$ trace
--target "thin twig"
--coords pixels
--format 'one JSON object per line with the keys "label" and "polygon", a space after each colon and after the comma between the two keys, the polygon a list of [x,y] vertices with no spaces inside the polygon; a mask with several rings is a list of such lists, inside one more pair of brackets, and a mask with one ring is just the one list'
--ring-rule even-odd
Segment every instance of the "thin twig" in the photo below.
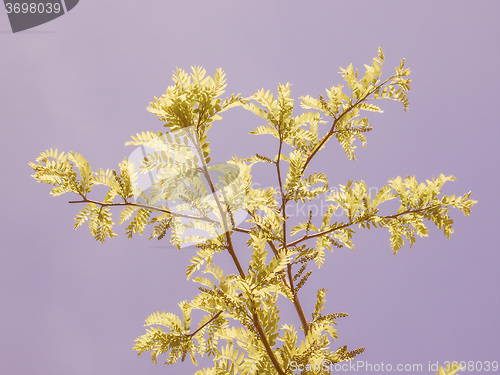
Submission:
{"label": "thin twig", "polygon": [[193,332],[187,335],[189,337],[191,337],[195,335],[205,327],[216,319],[221,315],[223,311],[220,311],[205,323]]}
{"label": "thin twig", "polygon": [[[353,225],[358,224],[366,220],[364,217],[363,220],[355,220],[321,232],[316,233],[309,235],[304,235],[303,237],[296,240],[292,242],[287,244],[287,246],[294,246],[301,242],[327,234]],[[384,219],[388,219],[397,218],[404,215],[416,213],[420,213],[424,211],[430,210],[439,206],[435,205],[433,206],[425,207],[420,209],[412,210],[407,210],[398,214],[383,216],[379,216],[379,218]]]}
{"label": "thin twig", "polygon": [[[218,198],[212,181],[206,164],[199,140],[200,139],[195,138],[196,145],[198,153],[202,162],[203,173],[209,185],[220,213],[223,228],[228,246],[228,251],[233,260],[240,275],[244,279],[247,277],[241,266],[233,246],[226,217],[221,204]],[[252,319],[259,336],[271,361],[276,369],[279,375],[285,375],[285,374],[268,341],[265,333],[258,317],[254,311],[252,314]]]}
{"label": "thin twig", "polygon": [[75,203],[91,203],[105,207],[126,206],[130,206],[147,209],[152,211],[156,211],[171,214],[169,215],[180,217],[196,220],[204,221],[216,224],[221,224],[217,221],[209,218],[193,216],[180,213],[173,212],[169,210],[157,207],[140,204],[128,202],[122,203],[105,203],[85,198],[80,201],[69,201],[68,203],[74,204]]}

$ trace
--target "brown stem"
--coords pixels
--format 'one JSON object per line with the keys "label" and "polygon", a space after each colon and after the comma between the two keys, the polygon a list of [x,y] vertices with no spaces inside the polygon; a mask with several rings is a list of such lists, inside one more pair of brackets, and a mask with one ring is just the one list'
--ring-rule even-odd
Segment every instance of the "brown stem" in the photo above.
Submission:
{"label": "brown stem", "polygon": [[195,335],[205,327],[216,319],[221,315],[223,311],[220,311],[205,323],[193,332],[187,335],[189,337],[191,337]]}
{"label": "brown stem", "polygon": [[236,266],[241,277],[244,278],[245,274],[235,253],[230,234],[229,233],[229,227],[227,221],[226,215],[221,204],[210,176],[208,169],[199,140],[195,135],[194,139],[198,153],[202,162],[202,170],[206,180],[209,184],[211,191],[219,211],[222,223],[223,230],[225,234],[226,240],[228,244],[228,251],[232,258]]}
{"label": "brown stem", "polygon": [[266,351],[270,358],[273,364],[277,371],[280,375],[286,375],[277,359],[268,342],[264,331],[261,325],[257,315],[258,314],[254,313],[252,314],[253,320],[259,335],[265,347]]}
{"label": "brown stem", "polygon": [[386,80],[378,85],[368,92],[367,92],[363,98],[359,99],[353,104],[352,104],[339,115],[339,117],[335,117],[331,128],[328,134],[324,137],[320,143],[309,156],[306,161],[302,169],[302,173],[304,172],[310,162],[316,154],[323,146],[328,140],[335,132],[336,125],[342,118],[354,108],[361,103],[366,100],[367,100],[368,96],[375,92],[375,91],[379,89],[385,84],[396,76],[392,76]]}
{"label": "brown stem", "polygon": [[[293,294],[294,300],[293,298],[293,303],[299,317],[304,330],[304,334],[307,335],[309,328],[309,323],[301,305],[300,301],[298,297],[297,293],[293,287],[293,281],[290,273],[286,273],[283,278],[286,286],[290,288]],[[277,257],[279,252],[278,250],[272,241],[268,241],[268,243],[272,249],[275,255]],[[288,264],[289,268],[292,267]]]}
{"label": "brown stem", "polygon": [[[294,246],[301,242],[327,234],[350,226],[355,224],[359,224],[366,219],[364,217],[363,220],[357,220],[349,222],[327,230],[309,235],[304,235],[303,237],[296,240],[292,242],[287,244],[287,246]],[[412,210],[407,210],[398,214],[383,216],[378,217],[384,219],[396,218],[407,214],[418,213],[435,208],[437,205],[426,207],[420,209]]]}
{"label": "brown stem", "polygon": [[[286,208],[287,198],[285,195],[282,181],[280,164],[283,141],[280,126],[278,126],[279,137],[279,148],[276,162],[276,166],[281,197],[281,207],[283,219],[283,246],[286,253],[287,249],[287,244],[286,246],[287,238],[286,215]],[[287,263],[287,275],[284,279],[285,283],[290,289],[294,297],[293,303],[302,324],[304,330],[304,334],[307,335],[309,328],[309,324],[306,317],[299,300],[298,295],[293,283],[292,270],[292,265]],[[278,256],[278,252],[273,243],[270,240],[269,243],[275,254],[275,256]]]}
{"label": "brown stem", "polygon": [[233,230],[239,232],[245,233],[248,234],[252,232],[248,229],[237,227],[233,227]]}
{"label": "brown stem", "polygon": [[[220,213],[224,231],[228,246],[228,251],[232,258],[236,266],[241,277],[245,280],[246,275],[241,266],[234,249],[229,231],[226,217],[221,204],[218,198],[206,164],[205,160],[199,140],[195,134],[194,139],[198,153],[202,162],[202,167],[203,173],[209,185]],[[285,374],[272,349],[268,341],[257,314],[253,312],[252,315],[253,322],[256,328],[260,338],[270,359],[277,371],[281,375],[285,375]]]}
{"label": "brown stem", "polygon": [[167,213],[173,216],[181,217],[196,220],[206,221],[214,224],[218,223],[217,221],[209,218],[206,218],[189,215],[173,212],[169,210],[147,205],[132,203],[128,202],[122,203],[107,203],[96,201],[90,199],[84,198],[83,200],[77,201],[69,201],[68,203],[74,204],[75,203],[91,203],[105,207],[126,206],[130,206],[147,209],[153,211],[157,211]]}

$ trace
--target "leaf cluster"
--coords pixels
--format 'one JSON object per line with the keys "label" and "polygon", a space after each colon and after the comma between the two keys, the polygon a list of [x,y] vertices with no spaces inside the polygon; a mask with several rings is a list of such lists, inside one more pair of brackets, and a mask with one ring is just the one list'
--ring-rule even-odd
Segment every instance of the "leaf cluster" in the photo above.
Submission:
{"label": "leaf cluster", "polygon": [[[373,196],[364,181],[350,181],[333,189],[325,172],[307,172],[311,162],[330,140],[336,140],[348,158],[354,160],[357,140],[365,146],[367,133],[373,129],[369,119],[360,115],[366,112],[383,112],[373,101],[381,99],[397,100],[408,110],[409,71],[404,65],[404,58],[390,78],[380,79],[385,56],[380,49],[362,77],[351,65],[340,70],[346,85],[333,85],[323,97],[301,96],[300,107],[305,111],[296,115],[290,84],[280,84],[276,95],[263,88],[246,100],[235,94],[221,100],[226,85],[225,74],[219,69],[210,77],[201,67],[193,67],[190,74],[179,68],[165,94],[151,103],[148,110],[159,117],[168,131],[138,133],[126,144],[145,149],[143,158],[135,163],[125,158],[117,170],[93,170],[81,154],[71,152],[67,154],[50,149],[42,153],[31,166],[35,180],[52,186],[51,195],[74,193],[81,200],[71,202],[85,205],[75,217],[75,229],[88,221],[91,233],[99,242],[115,236],[111,209],[116,206],[121,209],[118,224],[126,224],[126,236],[142,235],[148,226],[152,228],[150,238],[164,239],[167,235],[177,248],[195,244],[196,251],[186,269],[186,277],[199,284],[199,293],[190,300],[179,303],[181,314],[157,312],[146,318],[146,333],[136,340],[134,348],[139,354],[149,352],[155,364],[161,355],[165,363],[171,365],[188,357],[197,365],[197,357],[212,357],[214,367],[198,370],[195,375],[228,374],[292,374],[295,365],[304,366],[303,374],[329,374],[320,364],[350,360],[364,351],[364,347],[349,351],[345,345],[333,350],[333,342],[338,339],[335,322],[347,313],[324,313],[326,289],[318,289],[316,303],[310,315],[305,314],[299,298],[312,273],[310,262],[320,267],[325,263],[325,251],[345,247],[353,249],[355,229],[385,228],[389,233],[391,249],[396,254],[407,240],[411,247],[417,238],[428,236],[428,223],[434,223],[448,238],[453,232],[450,208],[461,210],[467,217],[476,201],[470,199],[470,192],[460,196],[442,195],[442,186],[455,177],[442,175],[419,183],[414,176],[392,178]],[[224,164],[211,165],[208,131],[225,110],[240,106],[256,115],[261,123],[251,133],[257,135],[272,135],[276,140],[277,153],[268,155],[256,154],[243,160],[236,157]],[[312,214],[292,226],[285,210],[292,203],[299,205],[322,198],[329,202],[326,211],[318,216]],[[256,189],[252,184],[252,170],[260,162],[274,167],[277,177],[277,186]],[[303,338],[299,341],[299,331],[293,325],[281,322],[280,309],[281,303],[294,307],[301,321]],[[218,253],[230,255],[238,272],[227,273],[213,261]],[[90,197],[96,184],[107,188],[104,197],[99,200]],[[243,251],[251,253],[249,264],[242,265],[237,255]],[[393,213],[385,203],[396,199],[400,207]],[[192,311],[202,312],[203,317],[195,324],[192,317]],[[235,243],[242,235],[248,240]]]}

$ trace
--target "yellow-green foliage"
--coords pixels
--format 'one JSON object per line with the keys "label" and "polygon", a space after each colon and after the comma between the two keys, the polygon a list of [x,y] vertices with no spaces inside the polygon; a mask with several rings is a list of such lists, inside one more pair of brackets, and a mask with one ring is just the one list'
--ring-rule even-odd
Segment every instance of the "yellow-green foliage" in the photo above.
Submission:
{"label": "yellow-green foliage", "polygon": [[450,364],[445,368],[441,367],[440,366],[438,370],[439,372],[435,375],[459,375],[458,372],[460,370],[460,366],[457,362]]}
{"label": "yellow-green foliage", "polygon": [[[80,198],[72,203],[85,204],[75,217],[75,229],[87,221],[92,234],[100,242],[114,236],[111,208],[121,207],[118,224],[126,224],[126,235],[142,234],[151,226],[150,238],[163,239],[167,234],[178,249],[187,244],[196,244],[197,250],[187,268],[186,277],[199,284],[200,293],[190,300],[179,303],[181,314],[158,312],[146,319],[147,332],[137,339],[134,348],[140,353],[149,352],[154,363],[162,354],[165,364],[172,364],[189,356],[195,364],[198,357],[213,357],[213,367],[199,370],[195,374],[291,374],[293,366],[310,364],[311,370],[302,374],[327,374],[320,364],[348,360],[361,353],[363,348],[350,351],[344,346],[334,347],[336,319],[348,316],[344,313],[324,313],[326,289],[317,291],[317,302],[307,315],[300,303],[299,294],[313,271],[306,269],[312,261],[319,267],[325,262],[325,251],[345,246],[354,249],[353,234],[357,228],[385,228],[389,232],[391,249],[395,254],[407,241],[411,245],[420,237],[428,235],[427,223],[434,223],[448,238],[453,231],[449,210],[455,208],[468,215],[474,202],[468,193],[459,197],[442,195],[441,188],[454,177],[442,175],[420,183],[412,176],[392,178],[373,197],[364,181],[350,181],[331,190],[326,173],[307,171],[309,164],[332,139],[336,139],[349,159],[355,160],[356,138],[365,146],[367,134],[373,127],[363,111],[383,112],[374,100],[389,99],[401,102],[407,111],[410,70],[404,67],[404,59],[389,79],[380,79],[385,57],[381,49],[362,77],[352,65],[340,71],[347,86],[333,86],[317,98],[302,96],[299,104],[306,111],[296,114],[289,84],[280,84],[276,95],[263,89],[246,99],[236,95],[221,99],[225,86],[225,75],[219,68],[212,78],[201,67],[193,67],[190,75],[180,68],[173,77],[174,83],[161,98],[154,98],[148,109],[163,122],[167,132],[144,132],[134,135],[128,145],[145,147],[149,150],[141,165],[136,166],[125,158],[117,170],[93,170],[83,156],[74,152],[62,153],[52,149],[44,152],[31,165],[36,180],[53,186],[51,194],[57,196],[71,191]],[[256,114],[262,123],[250,134],[274,136],[277,153],[266,155],[255,154],[243,160],[234,158],[224,165],[210,165],[209,129],[225,110],[239,106]],[[308,216],[292,227],[285,214],[287,205],[304,203],[323,197],[329,202],[326,212],[319,217]],[[269,188],[253,188],[251,171],[259,163],[271,164],[277,173],[277,185]],[[294,326],[280,321],[278,298],[296,309],[302,325],[300,333]],[[213,262],[214,253],[228,252],[239,272],[228,274]],[[154,181],[148,189],[141,188],[138,179],[141,174],[154,174]],[[94,185],[104,185],[108,190],[102,199],[90,197]],[[384,203],[397,200],[400,205],[396,212],[382,214]],[[247,266],[240,264],[238,252],[252,250],[252,258]],[[195,309],[205,314],[197,324],[192,322],[191,313]],[[246,216],[244,223],[237,223],[235,217],[243,212]],[[236,233],[247,238],[247,242],[236,242]],[[344,212],[344,217],[333,220],[334,212]]]}

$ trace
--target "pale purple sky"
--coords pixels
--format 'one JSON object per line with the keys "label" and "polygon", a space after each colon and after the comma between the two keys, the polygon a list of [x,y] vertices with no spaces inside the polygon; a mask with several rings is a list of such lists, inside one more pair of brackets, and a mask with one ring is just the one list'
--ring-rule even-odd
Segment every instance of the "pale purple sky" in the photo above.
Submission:
{"label": "pale purple sky", "polygon": [[[309,316],[318,287],[328,287],[326,312],[349,312],[338,324],[339,340],[334,344],[367,350],[356,359],[370,363],[422,363],[426,375],[429,362],[460,361],[500,361],[500,287],[498,241],[498,176],[499,26],[500,2],[496,1],[310,1],[81,1],[69,14],[26,32],[11,34],[6,13],[0,12],[0,101],[2,197],[0,283],[0,374],[100,375],[193,374],[194,368],[187,363],[169,367],[151,364],[148,355],[138,358],[131,348],[135,338],[144,332],[143,321],[152,311],[163,310],[178,313],[177,302],[193,297],[197,285],[185,280],[184,272],[193,249],[177,251],[166,242],[148,241],[146,237],[129,240],[123,235],[104,244],[96,243],[86,227],[73,232],[73,218],[79,207],[67,203],[73,196],[49,197],[49,186],[34,183],[28,163],[47,147],[78,151],[87,157],[93,167],[114,168],[132,149],[123,145],[135,132],[161,130],[161,123],[144,109],[152,98],[163,94],[176,67],[204,66],[211,75],[220,66],[228,74],[228,91],[248,95],[263,87],[274,91],[279,83],[292,82],[292,96],[324,94],[324,89],[342,82],[337,68],[352,63],[363,71],[381,45],[386,56],[385,77],[404,56],[413,78],[409,112],[405,114],[398,102],[380,102],[386,113],[371,116],[375,128],[368,136],[367,149],[357,151],[358,162],[349,162],[333,142],[310,168],[327,171],[331,185],[344,184],[350,179],[364,179],[370,187],[378,187],[397,175],[415,174],[420,181],[443,173],[456,175],[457,181],[446,185],[447,194],[462,194],[470,190],[478,202],[469,218],[452,211],[456,233],[447,241],[439,231],[392,256],[387,231],[360,231],[355,235],[356,251],[342,249],[328,254],[325,267],[316,271],[300,297]],[[241,110],[234,110],[210,133],[214,161],[223,162],[233,155],[248,156],[256,150],[270,154],[273,140],[247,134],[260,121]],[[231,264],[221,255],[220,260],[231,273]],[[272,178],[263,171],[258,176]]]}

